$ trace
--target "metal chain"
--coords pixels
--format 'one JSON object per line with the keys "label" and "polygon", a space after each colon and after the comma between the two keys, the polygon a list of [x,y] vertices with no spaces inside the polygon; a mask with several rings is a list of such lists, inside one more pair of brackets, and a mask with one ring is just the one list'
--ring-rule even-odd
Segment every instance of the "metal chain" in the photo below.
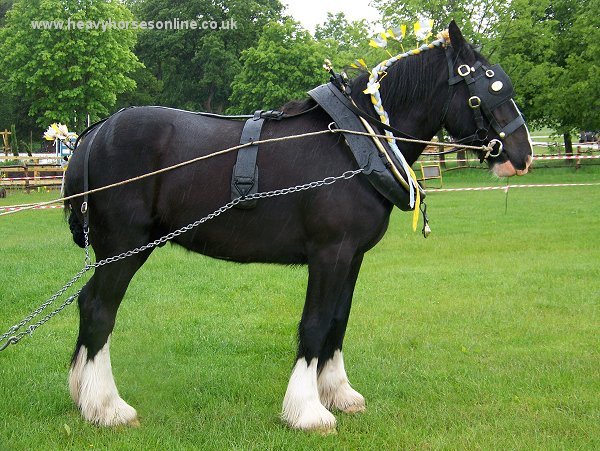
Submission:
{"label": "metal chain", "polygon": [[7,341],[0,345],[0,353],[10,345],[18,343],[24,336],[30,335],[39,327],[47,322],[75,300],[83,288],[80,289],[55,310],[37,322],[30,325],[23,331],[14,336],[15,332],[32,321],[37,316],[63,294],[89,270],[122,260],[145,251],[152,249],[189,231],[229,210],[241,202],[249,200],[269,198],[308,190],[331,184],[343,179],[348,180],[363,172],[363,168],[347,171],[337,177],[327,177],[321,180],[286,188],[252,194],[234,199],[213,212],[196,221],[167,234],[147,244],[91,264],[87,250],[88,234],[85,232],[86,256],[86,262],[84,267],[66,284],[62,288],[39,307],[17,324],[9,328],[7,332],[0,336],[0,342]]}

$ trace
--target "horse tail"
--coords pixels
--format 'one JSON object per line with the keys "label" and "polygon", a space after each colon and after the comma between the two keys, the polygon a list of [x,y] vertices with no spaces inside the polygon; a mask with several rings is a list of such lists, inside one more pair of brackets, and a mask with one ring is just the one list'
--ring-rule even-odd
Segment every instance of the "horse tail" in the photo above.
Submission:
{"label": "horse tail", "polygon": [[[93,140],[83,140],[93,133],[97,133],[101,127],[111,116],[95,123],[89,126],[82,132],[78,136],[74,146],[75,151],[69,160],[69,167],[72,168],[65,173],[64,196],[67,197],[74,194],[83,192],[84,181],[83,180],[83,157],[87,151],[85,146],[89,146]],[[85,239],[82,214],[77,214],[81,207],[79,200],[66,200],[64,203],[64,212],[75,243],[81,248],[85,248]]]}
{"label": "horse tail", "polygon": [[74,242],[80,247],[83,248],[85,247],[85,240],[84,235],[83,224],[72,207],[68,200],[64,202],[64,208],[65,216],[68,216],[68,221],[69,227],[73,237]]}

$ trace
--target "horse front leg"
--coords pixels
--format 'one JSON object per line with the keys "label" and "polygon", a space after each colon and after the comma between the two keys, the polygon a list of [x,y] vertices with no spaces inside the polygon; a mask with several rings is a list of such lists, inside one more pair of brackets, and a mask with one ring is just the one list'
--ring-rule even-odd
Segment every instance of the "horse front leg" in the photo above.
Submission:
{"label": "horse front leg", "polygon": [[334,431],[336,424],[335,416],[320,402],[317,378],[317,370],[319,363],[319,357],[322,353],[336,312],[337,305],[352,267],[355,251],[342,243],[321,248],[315,251],[309,258],[309,276],[306,299],[298,334],[299,341],[297,359],[288,385],[283,404],[282,418],[292,428],[308,430]]}
{"label": "horse front leg", "polygon": [[319,358],[317,383],[321,403],[328,409],[335,409],[350,413],[361,412],[365,410],[365,400],[363,396],[351,387],[345,369],[342,350],[342,346],[349,317],[354,290],[364,254],[358,254],[353,260],[340,297],[338,301],[331,326],[324,346]]}

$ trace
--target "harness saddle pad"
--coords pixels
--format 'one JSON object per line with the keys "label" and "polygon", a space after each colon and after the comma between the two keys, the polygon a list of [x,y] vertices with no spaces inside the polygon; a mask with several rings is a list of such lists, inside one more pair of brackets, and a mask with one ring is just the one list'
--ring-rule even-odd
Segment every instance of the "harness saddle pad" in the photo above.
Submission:
{"label": "harness saddle pad", "polygon": [[[345,139],[359,167],[364,170],[367,179],[378,192],[400,209],[406,211],[411,210],[409,203],[409,194],[400,184],[388,168],[389,163],[376,147],[371,137],[345,133]],[[317,87],[307,93],[315,100],[335,122],[339,128],[355,131],[366,132],[365,128],[358,117],[348,108],[349,101],[332,82]],[[401,164],[394,156],[392,151],[387,152],[397,168],[401,171]],[[388,144],[383,140],[383,146]]]}

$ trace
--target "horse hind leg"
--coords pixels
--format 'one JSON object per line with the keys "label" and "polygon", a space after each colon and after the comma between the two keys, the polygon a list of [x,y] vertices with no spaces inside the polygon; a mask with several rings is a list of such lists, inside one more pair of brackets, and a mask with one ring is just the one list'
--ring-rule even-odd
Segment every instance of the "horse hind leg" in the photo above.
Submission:
{"label": "horse hind leg", "polygon": [[323,405],[329,409],[336,409],[348,413],[356,413],[366,411],[365,401],[364,397],[351,386],[345,371],[342,349],[336,349],[331,358],[327,360],[319,374],[317,381],[320,399]]}
{"label": "horse hind leg", "polygon": [[348,322],[354,289],[362,261],[363,255],[356,255],[353,261],[340,298],[338,302],[329,333],[319,359],[319,363],[317,384],[321,403],[328,409],[336,409],[348,413],[362,412],[366,409],[364,397],[351,386],[346,373],[343,359],[342,346],[346,328]]}
{"label": "horse hind leg", "polygon": [[120,397],[113,377],[109,351],[110,338],[115,322],[117,311],[131,278],[147,258],[148,254],[143,256],[137,256],[98,268],[79,296],[80,324],[79,334],[69,373],[69,387],[72,398],[86,420],[101,426],[114,426],[123,424],[138,425],[137,412]]}
{"label": "horse hind leg", "polygon": [[299,343],[297,359],[284,398],[282,413],[282,418],[291,428],[307,430],[317,430],[328,433],[335,430],[336,424],[335,416],[320,402],[317,375],[319,360],[335,311],[336,305],[350,270],[353,254],[350,249],[341,249],[339,244],[319,250],[309,260],[309,277],[306,300],[299,328]]}

